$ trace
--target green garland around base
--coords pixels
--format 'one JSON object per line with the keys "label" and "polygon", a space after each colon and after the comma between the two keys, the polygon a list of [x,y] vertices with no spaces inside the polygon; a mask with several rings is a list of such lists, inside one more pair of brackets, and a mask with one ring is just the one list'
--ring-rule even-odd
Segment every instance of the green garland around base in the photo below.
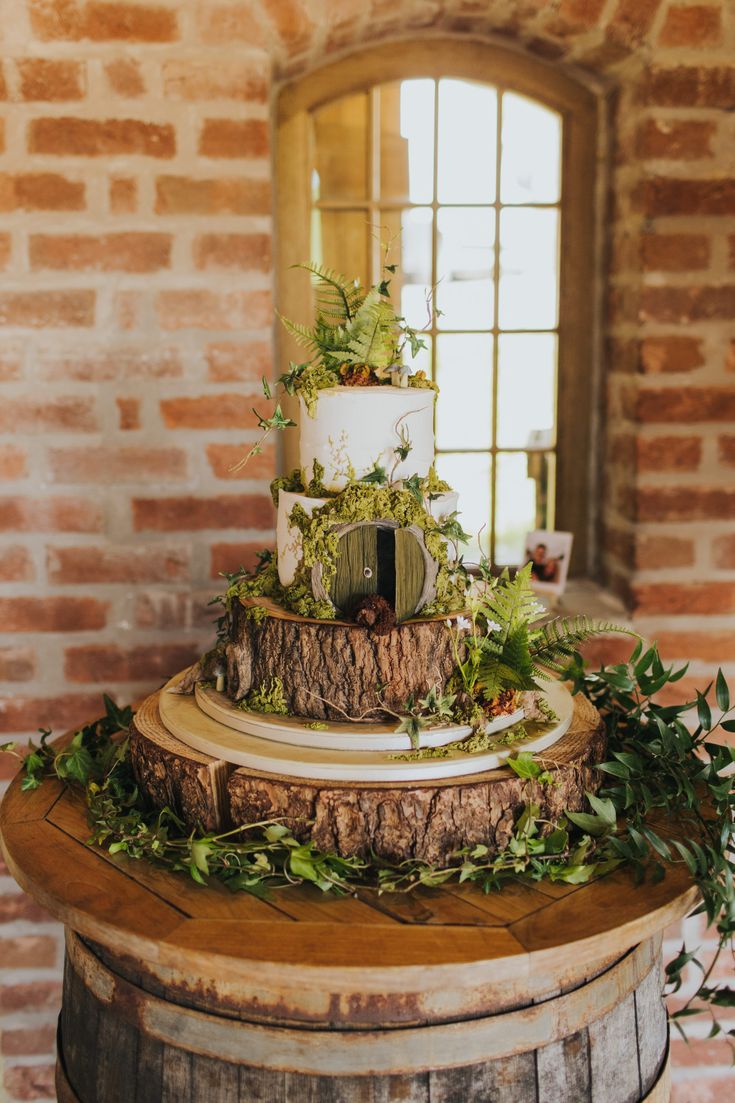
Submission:
{"label": "green garland around base", "polygon": [[[702,896],[699,910],[719,932],[719,952],[707,968],[685,946],[666,970],[671,992],[681,988],[685,968],[701,970],[701,986],[671,1018],[682,1032],[685,1019],[702,1011],[711,1016],[711,1035],[729,1036],[717,1020],[720,1009],[735,1007],[735,987],[710,983],[720,954],[732,954],[735,929],[735,794],[731,780],[735,749],[711,741],[714,730],[735,731],[735,713],[724,677],[719,671],[714,687],[720,719],[713,719],[706,692],[681,705],[661,705],[651,699],[685,672],[664,667],[654,647],[643,653],[640,642],[627,663],[589,673],[577,654],[566,673],[576,692],[583,692],[600,710],[606,726],[611,757],[598,768],[608,781],[598,795],[589,794],[586,812],[568,812],[555,823],[538,820],[538,808],[529,803],[520,816],[506,850],[493,856],[484,844],[459,851],[445,868],[411,860],[394,866],[373,856],[344,858],[297,839],[299,824],[285,820],[252,824],[223,834],[190,831],[170,809],[155,810],[141,798],[131,767],[127,738],[120,737],[133,716],[105,696],[106,716],[77,732],[61,751],[49,745],[47,731],[24,759],[22,789],[35,789],[50,775],[81,788],[87,803],[92,845],[186,875],[202,885],[213,877],[231,889],[261,896],[278,887],[308,882],[324,892],[343,894],[367,887],[380,893],[413,891],[451,881],[475,883],[484,893],[500,889],[506,882],[547,880],[581,884],[625,863],[637,882],[662,879],[671,863],[685,863]],[[521,753],[507,762],[519,776],[554,785],[554,775],[542,758]],[[698,724],[692,732],[684,720],[695,708]],[[5,744],[0,750],[21,755],[14,744]]]}

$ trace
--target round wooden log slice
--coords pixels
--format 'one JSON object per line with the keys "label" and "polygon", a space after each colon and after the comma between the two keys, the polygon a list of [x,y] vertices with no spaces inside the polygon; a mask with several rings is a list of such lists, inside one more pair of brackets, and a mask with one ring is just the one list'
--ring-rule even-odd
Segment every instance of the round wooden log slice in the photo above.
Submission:
{"label": "round wooden log slice", "polygon": [[447,862],[458,849],[483,843],[493,851],[505,849],[519,813],[530,801],[538,805],[541,819],[557,820],[565,810],[581,810],[585,791],[596,791],[600,783],[594,767],[604,758],[606,742],[600,715],[585,697],[576,697],[571,728],[539,759],[554,772],[554,784],[544,785],[519,777],[507,767],[459,778],[407,783],[312,782],[234,767],[192,750],[171,736],[160,720],[156,693],[139,708],[132,729],[132,761],[140,787],[157,806],[169,805],[191,826],[202,823],[210,830],[274,819],[289,822],[298,839],[312,839],[318,848],[347,856],[372,852],[389,861],[419,859],[433,864]]}
{"label": "round wooden log slice", "polygon": [[247,602],[233,605],[230,638],[227,648],[227,694],[237,702],[252,689],[270,685],[275,677],[282,683],[285,702],[290,713],[319,720],[362,719],[374,721],[388,715],[381,706],[394,711],[402,710],[410,696],[424,696],[434,685],[444,686],[456,666],[451,639],[444,618],[405,621],[381,636],[362,626],[342,621],[317,621],[295,616],[272,604],[260,600],[256,603],[267,608],[269,614],[257,620]]}

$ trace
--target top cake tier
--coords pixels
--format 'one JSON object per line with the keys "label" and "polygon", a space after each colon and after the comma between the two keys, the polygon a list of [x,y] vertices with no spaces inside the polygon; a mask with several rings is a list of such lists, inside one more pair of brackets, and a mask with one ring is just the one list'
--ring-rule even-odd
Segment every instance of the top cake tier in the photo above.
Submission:
{"label": "top cake tier", "polygon": [[[304,401],[300,399],[300,467],[307,481],[316,474],[314,464],[323,469],[321,480],[326,491],[334,493],[343,490],[350,481],[363,478],[378,465],[384,468],[392,482],[415,475],[424,478],[434,462],[434,435],[433,418],[435,391],[429,388],[384,386],[358,387],[337,387],[320,390],[313,415],[309,414]],[[396,449],[410,447],[406,458],[402,459]]]}

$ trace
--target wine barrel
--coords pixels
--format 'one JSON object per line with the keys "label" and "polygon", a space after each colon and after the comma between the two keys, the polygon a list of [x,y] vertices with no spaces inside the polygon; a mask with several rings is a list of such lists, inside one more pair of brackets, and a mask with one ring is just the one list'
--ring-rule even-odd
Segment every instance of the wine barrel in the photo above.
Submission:
{"label": "wine barrel", "polygon": [[211,996],[193,1001],[172,990],[153,992],[130,963],[69,933],[59,1037],[58,1098],[79,1103],[317,1103],[361,1103],[396,1100],[425,1103],[625,1103],[667,1099],[667,1020],[662,998],[660,937],[648,939],[597,974],[575,987],[530,993],[517,986],[511,1008],[478,1018],[397,1028],[386,1021],[380,1029],[354,1030],[337,1013],[329,1024],[295,1025],[288,1021],[246,1022],[238,1018],[232,1006],[219,1006]]}

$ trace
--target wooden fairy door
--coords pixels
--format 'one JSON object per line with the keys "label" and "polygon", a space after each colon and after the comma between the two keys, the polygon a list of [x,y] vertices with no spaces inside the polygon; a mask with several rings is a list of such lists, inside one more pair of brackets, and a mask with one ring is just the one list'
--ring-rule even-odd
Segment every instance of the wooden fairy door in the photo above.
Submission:
{"label": "wooden fairy door", "polygon": [[336,575],[331,590],[331,598],[337,608],[347,612],[359,597],[378,593],[392,604],[399,622],[415,614],[422,598],[426,574],[426,551],[413,532],[387,523],[368,522],[349,527],[340,538]]}

